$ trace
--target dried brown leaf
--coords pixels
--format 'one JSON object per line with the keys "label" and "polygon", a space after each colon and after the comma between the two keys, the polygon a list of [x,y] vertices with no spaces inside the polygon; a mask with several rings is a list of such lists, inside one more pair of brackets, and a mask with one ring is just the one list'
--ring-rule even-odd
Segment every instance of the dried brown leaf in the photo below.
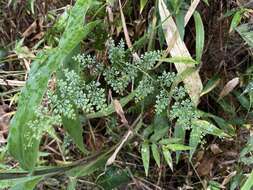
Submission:
{"label": "dried brown leaf", "polygon": [[219,99],[218,100],[222,99],[224,97],[234,90],[234,89],[240,82],[240,81],[239,77],[237,77],[231,80],[225,85],[223,89],[219,95]]}
{"label": "dried brown leaf", "polygon": [[223,152],[219,147],[217,144],[212,144],[210,147],[211,150],[214,155],[219,154]]}
{"label": "dried brown leaf", "polygon": [[119,101],[115,99],[114,101],[113,99],[113,105],[117,114],[120,116],[121,120],[121,121],[123,124],[128,125],[128,121],[126,120],[124,112],[122,107]]}

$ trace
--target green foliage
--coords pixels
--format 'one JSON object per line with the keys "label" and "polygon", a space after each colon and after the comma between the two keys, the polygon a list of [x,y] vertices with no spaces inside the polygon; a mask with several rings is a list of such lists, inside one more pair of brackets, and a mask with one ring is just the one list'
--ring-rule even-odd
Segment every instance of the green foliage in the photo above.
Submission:
{"label": "green foliage", "polygon": [[204,47],[205,34],[204,27],[200,14],[197,12],[195,12],[194,15],[195,24],[196,32],[196,60],[199,64],[201,62],[201,58],[203,53]]}

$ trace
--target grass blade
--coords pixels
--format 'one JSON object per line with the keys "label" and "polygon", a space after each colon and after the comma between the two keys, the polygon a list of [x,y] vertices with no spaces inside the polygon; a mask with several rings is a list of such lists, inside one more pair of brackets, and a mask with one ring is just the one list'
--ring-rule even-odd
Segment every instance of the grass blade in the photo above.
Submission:
{"label": "grass blade", "polygon": [[144,142],[141,147],[141,152],[143,164],[145,171],[146,176],[148,176],[149,167],[150,157],[150,148],[148,142]]}
{"label": "grass blade", "polygon": [[194,13],[194,17],[196,32],[196,60],[199,64],[201,62],[201,58],[203,53],[205,37],[205,35],[204,26],[200,15],[197,11]]}

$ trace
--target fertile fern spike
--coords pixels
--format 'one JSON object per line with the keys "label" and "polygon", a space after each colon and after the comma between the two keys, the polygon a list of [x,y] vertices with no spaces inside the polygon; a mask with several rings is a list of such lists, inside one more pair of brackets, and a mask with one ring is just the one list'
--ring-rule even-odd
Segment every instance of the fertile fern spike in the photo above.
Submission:
{"label": "fertile fern spike", "polygon": [[48,93],[49,102],[55,114],[59,114],[66,117],[70,119],[74,119],[76,117],[75,112],[75,108],[79,108],[85,113],[89,113],[102,110],[106,107],[105,89],[100,88],[100,84],[93,81],[86,85],[74,71],[64,70],[64,79],[58,80],[57,91]]}

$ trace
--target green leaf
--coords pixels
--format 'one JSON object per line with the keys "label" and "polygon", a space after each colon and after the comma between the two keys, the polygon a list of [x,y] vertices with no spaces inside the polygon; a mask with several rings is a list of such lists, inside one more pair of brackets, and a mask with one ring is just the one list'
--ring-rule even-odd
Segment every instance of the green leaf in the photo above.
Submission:
{"label": "green leaf", "polygon": [[129,176],[127,170],[123,170],[119,168],[115,167],[110,167],[105,173],[103,176],[101,176],[97,182],[98,185],[102,187],[103,187],[104,190],[110,190],[114,189],[123,184],[125,184],[130,181],[131,178]]}
{"label": "green leaf", "polygon": [[229,32],[232,32],[239,24],[242,18],[244,10],[242,9],[237,11],[236,12],[233,17],[231,22]]}
{"label": "green leaf", "polygon": [[196,33],[196,60],[199,64],[201,62],[201,58],[203,53],[205,38],[205,34],[204,27],[200,14],[196,11],[195,10],[194,17]]}
{"label": "green leaf", "polygon": [[199,63],[190,57],[185,57],[175,56],[177,57],[164,58],[157,60],[159,61],[173,63],[177,63],[190,64],[195,65]]}
{"label": "green leaf", "polygon": [[152,153],[155,160],[159,168],[160,168],[160,155],[158,147],[154,142],[151,146]]}
{"label": "green leaf", "polygon": [[166,147],[171,150],[174,151],[180,151],[193,149],[191,147],[180,144],[168,144]]}
{"label": "green leaf", "polygon": [[173,164],[171,154],[167,147],[166,146],[162,146],[162,149],[165,160],[173,172]]}
{"label": "green leaf", "polygon": [[241,190],[251,190],[251,189],[253,185],[253,171],[252,169],[251,173],[246,181],[242,187]]}
{"label": "green leaf", "polygon": [[190,151],[190,160],[191,160],[193,155],[196,150],[197,147],[200,142],[202,137],[202,133],[201,130],[196,127],[194,127],[191,132],[190,134],[190,138],[189,143],[190,147],[192,147],[192,149]]}
{"label": "green leaf", "polygon": [[38,183],[42,180],[42,177],[28,177],[28,179],[26,179],[26,180],[22,182],[17,184],[10,189],[11,190],[33,190]]}
{"label": "green leaf", "polygon": [[73,139],[79,149],[84,153],[88,153],[88,151],[85,147],[83,141],[83,130],[82,128],[80,119],[77,113],[77,118],[75,119],[70,119],[63,117],[62,120],[64,128],[69,134]]}
{"label": "green leaf", "polygon": [[83,29],[83,22],[85,14],[91,5],[93,1],[78,0],[70,13],[66,30],[64,32],[60,40],[58,48],[49,52],[40,53],[33,64],[30,72],[30,76],[24,88],[23,89],[19,98],[19,102],[17,112],[12,120],[8,140],[8,149],[11,155],[18,160],[22,168],[31,171],[34,169],[38,156],[38,151],[41,137],[39,136],[32,139],[31,135],[35,129],[30,128],[28,123],[35,119],[35,112],[41,102],[47,87],[48,81],[52,73],[56,70],[66,57],[95,26],[98,22],[93,22],[87,25]]}
{"label": "green leaf", "polygon": [[160,144],[164,145],[176,143],[180,143],[181,141],[181,139],[179,138],[167,138],[160,140],[159,143]]}
{"label": "green leaf", "polygon": [[247,24],[243,24],[237,27],[236,26],[236,30],[246,42],[247,42],[249,46],[253,47],[253,35],[252,28],[252,24],[248,23]]}
{"label": "green leaf", "polygon": [[[174,133],[174,137],[179,139],[179,141],[175,143],[179,143],[184,144],[185,136],[185,131],[183,127],[179,125],[176,124]],[[180,156],[181,152],[182,151],[176,151],[176,163],[180,162],[179,161]]]}
{"label": "green leaf", "polygon": [[140,0],[140,14],[141,14],[146,5],[148,1],[149,0]]}
{"label": "green leaf", "polygon": [[149,167],[150,157],[150,148],[148,142],[144,142],[141,147],[141,153],[143,164],[145,171],[146,176],[148,176]]}
{"label": "green leaf", "polygon": [[198,128],[203,132],[206,134],[208,134],[220,137],[229,137],[229,135],[228,135],[222,130],[216,127],[216,126],[209,122],[205,120],[195,120],[193,121],[193,125],[194,125]]}
{"label": "green leaf", "polygon": [[217,75],[216,75],[210,79],[204,87],[202,91],[200,96],[202,96],[208,93],[214,89],[219,83],[220,81],[220,77]]}

